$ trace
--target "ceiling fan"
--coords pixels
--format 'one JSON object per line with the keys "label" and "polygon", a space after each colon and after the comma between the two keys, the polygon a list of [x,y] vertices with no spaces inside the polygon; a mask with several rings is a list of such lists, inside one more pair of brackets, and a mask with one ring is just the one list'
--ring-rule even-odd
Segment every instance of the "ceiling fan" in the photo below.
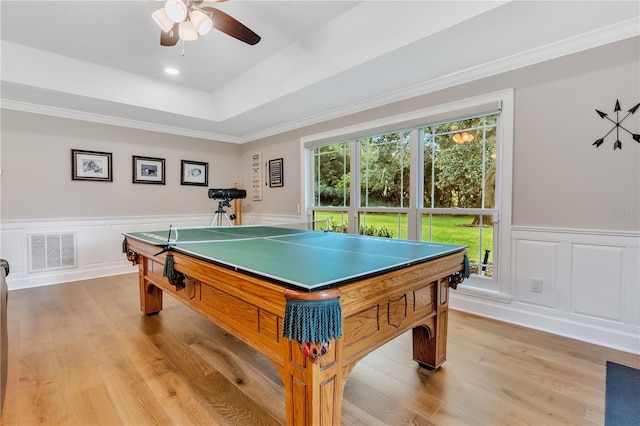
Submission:
{"label": "ceiling fan", "polygon": [[[174,46],[180,40],[190,41],[198,39],[198,35],[205,35],[213,28],[250,45],[255,45],[261,40],[260,36],[231,16],[213,7],[203,6],[204,0],[166,0],[163,7],[152,13],[153,20],[161,27],[161,46]],[[222,2],[227,0],[214,0],[211,2]]]}

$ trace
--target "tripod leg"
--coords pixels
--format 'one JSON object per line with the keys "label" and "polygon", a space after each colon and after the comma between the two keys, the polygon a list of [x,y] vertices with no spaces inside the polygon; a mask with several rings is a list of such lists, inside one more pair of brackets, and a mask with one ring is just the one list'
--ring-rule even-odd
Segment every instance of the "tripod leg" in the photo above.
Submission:
{"label": "tripod leg", "polygon": [[213,217],[209,226],[224,226],[223,219],[223,215],[229,225],[230,226],[234,226],[229,217],[224,209],[224,206],[229,206],[228,200],[224,200],[228,203],[223,202],[219,202],[218,209],[215,213]]}

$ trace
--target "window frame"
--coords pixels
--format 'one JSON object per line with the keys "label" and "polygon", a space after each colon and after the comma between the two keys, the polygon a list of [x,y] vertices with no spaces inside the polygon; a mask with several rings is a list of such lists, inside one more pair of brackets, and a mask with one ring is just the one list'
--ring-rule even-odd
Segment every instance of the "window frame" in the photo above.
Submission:
{"label": "window frame", "polygon": [[[488,113],[480,113],[462,118],[453,118],[432,123],[428,123],[418,129],[418,172],[417,183],[418,187],[416,203],[416,222],[417,234],[415,240],[425,240],[422,231],[424,227],[423,221],[426,216],[448,215],[481,216],[492,216],[492,223],[497,225],[501,207],[496,196],[494,200],[494,208],[425,207],[424,203],[425,181],[424,171],[426,158],[425,153],[425,137],[424,132],[426,127],[434,127],[439,124],[459,121],[470,118],[487,117],[496,114],[496,174],[499,167],[498,146],[501,142],[498,133],[502,112],[489,111]],[[475,286],[491,290],[497,289],[497,277],[495,273],[500,259],[496,256],[495,249],[498,245],[499,227],[493,226],[493,262],[491,266],[493,272],[491,277],[472,275],[469,279],[475,281]],[[500,183],[496,176],[495,189],[495,195],[499,192]],[[484,198],[485,184],[485,170],[483,170],[482,189]],[[478,237],[482,240],[482,228],[478,228]],[[479,252],[478,266],[482,265],[482,256]],[[434,137],[445,135],[445,134],[435,134]],[[487,128],[485,123],[481,128]],[[464,132],[469,129],[459,129]],[[485,151],[483,147],[483,156]]]}
{"label": "window frame", "polygon": [[[313,199],[313,169],[310,162],[313,147],[347,141],[351,141],[351,202],[347,210],[349,217],[348,232],[358,234],[358,212],[374,212],[381,211],[391,213],[399,212],[408,213],[408,235],[410,239],[422,238],[417,234],[422,231],[420,223],[423,210],[428,210],[427,214],[439,212],[437,208],[424,209],[421,202],[423,186],[418,170],[423,166],[423,152],[421,139],[414,127],[423,127],[437,122],[458,120],[499,109],[496,127],[496,178],[494,220],[493,275],[491,279],[484,277],[471,277],[458,286],[458,293],[467,293],[501,301],[511,301],[510,267],[511,249],[510,233],[511,227],[511,195],[513,180],[514,89],[504,90],[376,120],[313,135],[303,136],[300,141],[301,163],[304,178],[301,188],[301,198],[304,206],[303,213],[305,220],[311,220],[314,208]],[[354,170],[359,172],[359,144],[355,141],[372,135],[407,130],[412,128],[411,159],[410,204],[408,208],[360,208],[360,196],[359,179],[353,179]],[[465,209],[465,213],[474,214],[481,212],[486,213],[487,209]],[[326,210],[319,206],[316,210]],[[414,156],[420,157],[414,162]],[[414,139],[421,143],[413,143]]]}

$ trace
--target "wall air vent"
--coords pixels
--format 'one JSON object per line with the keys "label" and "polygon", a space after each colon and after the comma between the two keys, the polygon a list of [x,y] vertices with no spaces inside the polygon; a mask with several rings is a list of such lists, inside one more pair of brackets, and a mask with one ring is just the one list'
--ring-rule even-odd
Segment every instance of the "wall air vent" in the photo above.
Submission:
{"label": "wall air vent", "polygon": [[76,257],[76,236],[75,232],[68,232],[64,233],[28,234],[29,260],[29,272],[36,272],[68,268],[72,268],[77,266]]}

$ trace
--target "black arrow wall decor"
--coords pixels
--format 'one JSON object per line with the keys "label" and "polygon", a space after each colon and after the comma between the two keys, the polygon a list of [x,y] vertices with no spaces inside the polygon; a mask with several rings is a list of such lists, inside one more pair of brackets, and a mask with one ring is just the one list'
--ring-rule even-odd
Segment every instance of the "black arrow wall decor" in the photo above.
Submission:
{"label": "black arrow wall decor", "polygon": [[597,148],[601,146],[607,136],[616,130],[616,140],[614,143],[614,150],[618,149],[622,149],[622,143],[620,140],[620,129],[621,129],[630,134],[636,142],[640,143],[640,134],[633,133],[621,125],[625,119],[636,112],[640,107],[640,103],[636,104],[635,106],[628,110],[626,115],[621,120],[619,115],[621,110],[619,100],[616,100],[614,111],[616,114],[616,120],[611,119],[608,114],[598,110],[595,110],[601,118],[609,121],[615,125],[602,137],[598,139],[592,144]]}

